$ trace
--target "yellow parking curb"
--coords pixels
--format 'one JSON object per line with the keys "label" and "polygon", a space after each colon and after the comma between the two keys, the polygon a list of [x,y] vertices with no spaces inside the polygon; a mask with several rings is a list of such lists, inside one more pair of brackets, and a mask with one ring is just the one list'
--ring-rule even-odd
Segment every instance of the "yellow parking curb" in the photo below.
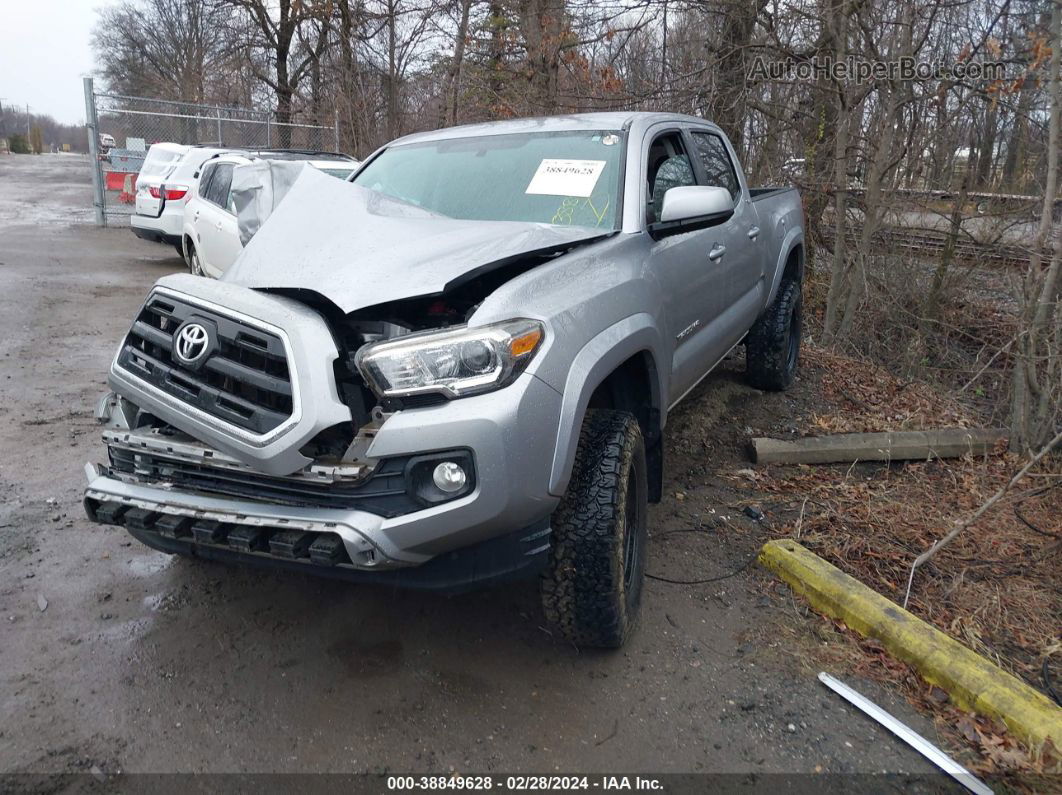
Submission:
{"label": "yellow parking curb", "polygon": [[944,689],[961,708],[999,719],[1035,753],[1039,753],[1048,739],[1056,749],[1062,750],[1062,710],[1043,695],[939,630],[908,612],[793,541],[784,539],[767,542],[759,553],[758,561],[806,598],[817,611],[840,620],[860,634],[878,639],[894,656],[913,665],[927,681]]}

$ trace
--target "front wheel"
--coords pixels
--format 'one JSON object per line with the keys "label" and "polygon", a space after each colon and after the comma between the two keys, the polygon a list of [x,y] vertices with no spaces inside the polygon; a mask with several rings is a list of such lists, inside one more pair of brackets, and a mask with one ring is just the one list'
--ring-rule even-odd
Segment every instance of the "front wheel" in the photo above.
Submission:
{"label": "front wheel", "polygon": [[590,410],[582,426],[572,475],[567,491],[551,520],[552,534],[551,560],[540,587],[546,619],[570,641],[578,645],[612,648],[621,647],[635,627],[639,613],[647,550],[647,472],[644,442],[637,420],[628,411]]}

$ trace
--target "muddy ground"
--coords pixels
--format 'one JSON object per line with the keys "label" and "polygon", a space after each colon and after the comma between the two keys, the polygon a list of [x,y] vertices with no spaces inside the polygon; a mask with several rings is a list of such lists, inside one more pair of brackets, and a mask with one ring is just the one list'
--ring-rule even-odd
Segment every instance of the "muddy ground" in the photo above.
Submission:
{"label": "muddy ground", "polygon": [[[0,165],[0,772],[47,773],[91,770],[102,776],[140,772],[519,772],[926,773],[929,764],[816,683],[818,638],[803,627],[802,608],[755,565],[742,568],[756,552],[763,528],[739,510],[745,496],[718,475],[750,466],[743,446],[750,432],[788,433],[816,405],[815,373],[806,373],[789,395],[763,394],[743,385],[739,358],[726,363],[672,414],[668,427],[666,500],[651,509],[651,572],[675,579],[699,579],[743,569],[727,580],[692,587],[647,581],[642,626],[624,650],[610,653],[577,650],[545,631],[533,582],[450,598],[237,568],[166,556],[134,542],[123,529],[93,525],[82,514],[83,466],[104,454],[91,413],[116,345],[152,281],[183,266],[169,247],[136,240],[127,228],[100,229],[71,221],[89,218],[88,162],[75,156],[8,156]],[[933,725],[879,685],[849,676],[849,681],[933,739]],[[890,778],[860,783],[860,788],[893,789]]]}

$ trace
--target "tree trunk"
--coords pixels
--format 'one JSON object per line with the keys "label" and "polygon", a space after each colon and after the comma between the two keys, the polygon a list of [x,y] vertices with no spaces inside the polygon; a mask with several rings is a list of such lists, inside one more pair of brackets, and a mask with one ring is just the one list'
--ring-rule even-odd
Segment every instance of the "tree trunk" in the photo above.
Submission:
{"label": "tree trunk", "polygon": [[744,153],[746,110],[745,101],[747,94],[747,71],[744,52],[751,42],[757,19],[765,4],[765,0],[729,0],[725,8],[720,37],[720,46],[723,53],[716,66],[716,81],[718,87],[713,105],[713,119],[724,131],[739,154]]}
{"label": "tree trunk", "polygon": [[[846,272],[848,183],[848,147],[851,119],[848,110],[848,90],[846,84],[842,82],[838,85],[836,102],[838,123],[833,155],[834,207],[834,248],[831,264],[823,331],[825,341],[830,342],[834,340],[839,308],[844,294],[843,284]],[[840,0],[832,6],[831,23],[833,27],[834,47],[834,58],[838,63],[844,59],[847,49],[848,9],[846,0]]]}
{"label": "tree trunk", "polygon": [[472,0],[461,0],[461,14],[456,35],[453,57],[448,76],[448,91],[444,117],[444,124],[450,126],[455,125],[457,121],[461,74],[468,31],[469,18],[472,4]]}
{"label": "tree trunk", "polygon": [[353,44],[355,12],[351,7],[351,0],[342,0],[339,4],[339,57],[341,73],[337,82],[337,90],[341,113],[346,123],[345,127],[349,130],[349,145],[343,147],[357,157],[359,151],[360,138],[358,120],[361,116],[356,111],[356,104],[354,96],[355,88],[356,55]]}
{"label": "tree trunk", "polygon": [[489,23],[490,37],[488,64],[488,87],[493,99],[498,100],[504,88],[504,77],[502,73],[505,50],[505,29],[508,25],[504,7],[501,0],[490,0],[490,19]]}
{"label": "tree trunk", "polygon": [[[1050,109],[1048,128],[1047,167],[1040,221],[1021,295],[1023,309],[1013,375],[1013,392],[1011,418],[1011,448],[1024,453],[1041,446],[1056,433],[1054,426],[1062,409],[1062,380],[1062,353],[1050,344],[1055,320],[1058,313],[1059,273],[1062,268],[1062,231],[1054,223],[1055,204],[1059,197],[1060,123],[1062,108],[1062,0],[1054,0],[1050,28],[1051,57],[1048,90]],[[1043,270],[1043,255],[1049,239],[1053,237],[1051,257],[1047,269]]]}
{"label": "tree trunk", "polygon": [[1002,171],[1001,186],[1008,191],[1020,194],[1024,189],[1024,175],[1022,170],[1025,160],[1025,149],[1028,131],[1028,119],[1036,94],[1034,88],[1023,83],[1019,90],[1018,98],[1007,146],[1007,151]]}
{"label": "tree trunk", "polygon": [[388,17],[387,21],[388,43],[387,55],[388,59],[388,71],[385,79],[386,115],[387,138],[392,139],[398,136],[399,132],[398,105],[397,45],[397,0],[388,0],[387,5]]}
{"label": "tree trunk", "polygon": [[526,52],[526,74],[529,91],[528,99],[529,111],[534,114],[548,114],[554,112],[558,107],[559,85],[560,53],[566,22],[565,0],[517,0],[518,20]]}
{"label": "tree trunk", "polygon": [[980,189],[990,187],[991,179],[992,165],[995,159],[995,154],[998,125],[999,107],[998,103],[993,103],[985,110],[985,118],[982,136],[982,144],[977,163],[976,174],[972,182],[973,187]]}

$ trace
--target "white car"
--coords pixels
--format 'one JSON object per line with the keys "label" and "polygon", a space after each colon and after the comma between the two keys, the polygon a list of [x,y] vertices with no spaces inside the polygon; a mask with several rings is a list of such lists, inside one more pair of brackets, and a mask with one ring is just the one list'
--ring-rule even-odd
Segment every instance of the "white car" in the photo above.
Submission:
{"label": "white car", "polygon": [[231,190],[233,171],[238,165],[245,165],[259,159],[297,161],[304,162],[337,178],[345,179],[361,164],[347,155],[286,150],[264,151],[257,152],[232,152],[216,156],[204,163],[184,208],[183,231],[183,253],[191,274],[219,278],[235,260],[242,248]]}
{"label": "white car", "polygon": [[149,149],[145,161],[138,176],[134,215],[130,219],[131,230],[140,238],[173,245],[179,253],[183,253],[181,243],[184,208],[192,183],[193,175],[203,161],[225,150],[189,146],[172,143],[155,143]]}

